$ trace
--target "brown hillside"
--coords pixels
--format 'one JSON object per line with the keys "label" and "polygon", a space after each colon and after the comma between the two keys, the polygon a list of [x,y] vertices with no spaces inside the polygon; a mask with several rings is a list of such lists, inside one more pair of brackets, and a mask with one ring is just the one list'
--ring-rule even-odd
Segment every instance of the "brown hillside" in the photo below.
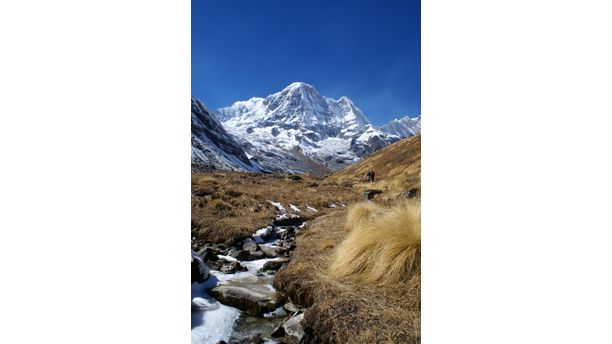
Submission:
{"label": "brown hillside", "polygon": [[[352,184],[354,189],[358,190],[373,189],[381,189],[389,196],[395,196],[400,193],[415,188],[420,189],[421,149],[421,136],[419,135],[404,139],[395,143],[376,152],[357,164],[351,165],[327,177],[327,181],[342,184],[348,183]],[[365,181],[365,174],[372,169],[375,173],[375,181],[372,183]]]}

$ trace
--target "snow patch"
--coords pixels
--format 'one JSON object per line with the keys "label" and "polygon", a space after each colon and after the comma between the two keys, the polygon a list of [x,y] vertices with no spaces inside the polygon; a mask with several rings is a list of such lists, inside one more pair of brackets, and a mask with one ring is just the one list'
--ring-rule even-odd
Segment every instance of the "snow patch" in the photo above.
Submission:
{"label": "snow patch", "polygon": [[275,202],[268,200],[269,204],[270,203],[277,208],[278,211],[282,212],[286,212],[286,208],[283,207],[281,203],[277,202]]}

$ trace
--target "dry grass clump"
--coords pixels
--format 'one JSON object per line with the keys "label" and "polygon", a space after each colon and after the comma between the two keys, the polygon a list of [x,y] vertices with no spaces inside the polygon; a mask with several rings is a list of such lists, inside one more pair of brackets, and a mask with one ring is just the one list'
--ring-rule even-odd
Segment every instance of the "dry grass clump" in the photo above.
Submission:
{"label": "dry grass clump", "polygon": [[411,276],[420,272],[420,203],[404,201],[391,208],[383,208],[371,202],[356,204],[349,212],[347,218],[347,225],[349,232],[346,238],[337,249],[329,270],[330,276],[337,278],[350,277],[371,283],[396,283],[409,280]]}
{"label": "dry grass clump", "polygon": [[348,213],[346,217],[346,223],[345,225],[347,229],[357,228],[362,226],[370,222],[374,218],[383,214],[383,208],[379,205],[373,202],[361,202],[354,205],[349,208]]}
{"label": "dry grass clump", "polygon": [[[311,343],[420,343],[420,273],[410,272],[401,278],[395,278],[395,274],[380,277],[386,283],[371,283],[367,281],[373,277],[363,272],[334,276],[328,272],[338,253],[350,237],[366,226],[371,226],[371,222],[382,223],[384,217],[388,217],[384,222],[393,224],[396,220],[389,219],[402,210],[403,204],[392,210],[369,203],[353,207],[348,211],[331,213],[316,219],[307,225],[297,239],[297,248],[289,265],[275,276],[274,287],[284,292],[295,302],[309,307],[306,312],[303,325],[310,336]],[[418,266],[420,259],[416,259],[413,266]],[[392,259],[386,263],[395,264]],[[380,279],[375,274],[373,279]],[[416,210],[419,204],[414,204]]]}

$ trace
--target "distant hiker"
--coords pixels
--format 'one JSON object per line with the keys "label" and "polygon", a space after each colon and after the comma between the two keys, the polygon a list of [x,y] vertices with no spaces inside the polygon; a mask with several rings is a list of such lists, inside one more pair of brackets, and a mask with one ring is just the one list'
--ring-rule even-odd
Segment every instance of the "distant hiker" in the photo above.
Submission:
{"label": "distant hiker", "polygon": [[370,181],[373,182],[374,182],[375,178],[375,173],[374,171],[370,171]]}
{"label": "distant hiker", "polygon": [[370,181],[371,177],[371,171],[368,171],[365,175],[365,181],[368,182]]}

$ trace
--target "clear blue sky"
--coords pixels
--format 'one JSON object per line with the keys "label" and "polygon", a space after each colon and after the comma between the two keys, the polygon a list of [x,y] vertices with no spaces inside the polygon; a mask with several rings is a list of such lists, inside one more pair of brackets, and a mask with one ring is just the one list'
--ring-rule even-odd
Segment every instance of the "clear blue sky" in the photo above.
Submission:
{"label": "clear blue sky", "polygon": [[314,85],[323,95],[335,98],[345,95],[352,99],[373,123],[380,125],[392,119],[406,115],[420,115],[420,0],[345,1],[324,0],[192,0],[192,94],[202,100],[211,108],[229,106],[235,101],[266,95],[279,91],[292,82],[301,81]]}

